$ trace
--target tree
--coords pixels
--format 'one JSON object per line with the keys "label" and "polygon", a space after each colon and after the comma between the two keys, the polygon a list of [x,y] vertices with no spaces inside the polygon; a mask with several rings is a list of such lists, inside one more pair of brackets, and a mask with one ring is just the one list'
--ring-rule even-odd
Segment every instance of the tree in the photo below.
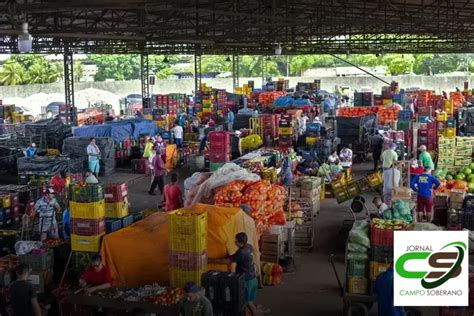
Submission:
{"label": "tree", "polygon": [[73,65],[74,77],[74,81],[79,82],[84,76],[84,67],[81,61],[77,60],[78,61],[74,61]]}
{"label": "tree", "polygon": [[165,56],[157,55],[149,55],[149,71],[155,74],[157,78],[161,79],[165,79],[176,73],[174,66],[181,61],[181,56],[175,55],[170,55],[166,56],[167,62],[164,61]]}
{"label": "tree", "polygon": [[5,85],[17,85],[22,84],[25,78],[25,71],[22,65],[19,64],[10,60],[7,60],[5,64],[3,66],[0,73],[0,82]]}
{"label": "tree", "polygon": [[387,54],[382,59],[389,71],[391,75],[396,75],[412,73],[415,60],[414,56],[410,54],[402,54],[404,55],[396,54]]}
{"label": "tree", "polygon": [[201,62],[201,66],[202,72],[216,72],[220,73],[227,72],[231,72],[232,70],[232,61],[228,61],[226,60],[230,57],[229,56],[221,55],[204,55],[206,56],[202,56]]}
{"label": "tree", "polygon": [[140,59],[138,55],[129,54],[102,55],[98,55],[94,54],[89,56],[91,60],[97,67],[97,72],[95,76],[95,81],[103,81],[107,79],[122,80],[140,79]]}

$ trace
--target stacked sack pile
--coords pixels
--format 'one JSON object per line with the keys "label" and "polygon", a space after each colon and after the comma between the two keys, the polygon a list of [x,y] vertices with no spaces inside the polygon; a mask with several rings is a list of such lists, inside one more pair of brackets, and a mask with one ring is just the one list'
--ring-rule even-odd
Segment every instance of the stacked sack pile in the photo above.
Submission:
{"label": "stacked sack pile", "polygon": [[188,282],[192,281],[198,284],[201,284],[201,276],[207,269],[208,258],[207,247],[207,229],[208,223],[207,212],[204,210],[190,208],[173,211],[169,216],[169,231],[170,253],[170,283],[172,287],[182,287]]}
{"label": "stacked sack pile", "polygon": [[111,233],[120,229],[128,226],[133,223],[133,215],[129,215],[129,204],[127,199],[128,193],[128,187],[127,183],[112,183],[105,185],[105,215],[106,219],[105,223],[106,231],[107,233]]}
{"label": "stacked sack pile", "polygon": [[214,171],[216,170],[226,163],[230,161],[230,136],[229,132],[209,132],[209,153],[210,171]]}
{"label": "stacked sack pile", "polygon": [[240,207],[241,204],[247,204],[250,208],[250,215],[255,221],[257,232],[261,233],[265,231],[272,225],[283,225],[286,223],[285,214],[283,210],[287,194],[285,189],[279,185],[273,185],[267,180],[253,181],[235,180],[219,189],[214,196],[214,204],[219,206],[230,207]]}
{"label": "stacked sack pile", "polygon": [[71,223],[71,248],[73,252],[74,266],[76,272],[82,271],[89,261],[92,256],[100,251],[100,244],[102,236],[105,234],[105,206],[104,193],[102,184],[86,185],[82,183],[80,184],[71,184],[69,188]]}
{"label": "stacked sack pile", "polygon": [[347,292],[354,294],[367,294],[369,291],[369,251],[370,247],[369,230],[369,224],[365,221],[356,221],[349,233],[349,237],[347,247],[347,260],[346,264],[347,268]]}

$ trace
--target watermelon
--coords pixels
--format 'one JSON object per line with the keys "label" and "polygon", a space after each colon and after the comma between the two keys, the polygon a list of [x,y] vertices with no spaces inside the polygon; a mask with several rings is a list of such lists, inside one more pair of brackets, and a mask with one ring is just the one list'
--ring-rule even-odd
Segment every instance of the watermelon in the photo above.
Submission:
{"label": "watermelon", "polygon": [[472,169],[471,169],[467,167],[465,167],[462,171],[463,174],[468,175],[472,174]]}
{"label": "watermelon", "polygon": [[446,180],[453,180],[453,176],[450,174],[449,173],[446,177]]}
{"label": "watermelon", "polygon": [[461,172],[459,173],[454,177],[458,180],[464,180],[466,177],[466,175]]}
{"label": "watermelon", "polygon": [[470,193],[474,193],[474,183],[469,183],[468,186],[468,192]]}
{"label": "watermelon", "polygon": [[472,170],[474,170],[474,162],[470,163],[468,167]]}
{"label": "watermelon", "polygon": [[467,176],[467,181],[470,182],[474,182],[474,174],[471,174]]}

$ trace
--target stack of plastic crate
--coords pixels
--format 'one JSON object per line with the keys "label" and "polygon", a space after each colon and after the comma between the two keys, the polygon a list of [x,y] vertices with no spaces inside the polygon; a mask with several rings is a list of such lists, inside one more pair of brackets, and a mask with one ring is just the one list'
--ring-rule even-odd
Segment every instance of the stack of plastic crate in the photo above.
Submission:
{"label": "stack of plastic crate", "polygon": [[456,139],[456,146],[454,147],[455,163],[455,171],[458,171],[465,167],[470,165],[472,162],[472,157],[474,141],[474,137],[461,137],[457,136]]}
{"label": "stack of plastic crate", "polygon": [[230,161],[230,136],[229,132],[214,131],[209,133],[209,147],[210,151],[209,152],[210,170],[214,171],[216,170],[226,163]]}
{"label": "stack of plastic crate", "polygon": [[169,215],[170,253],[170,284],[174,287],[183,287],[187,282],[192,281],[201,284],[201,274],[207,271],[207,212],[202,210],[194,209],[182,209],[174,211]]}
{"label": "stack of plastic crate", "polygon": [[245,315],[245,280],[243,274],[213,271],[208,271],[202,275],[202,285],[205,290],[205,294],[213,306],[213,310],[217,315],[238,316]]}
{"label": "stack of plastic crate", "polygon": [[133,215],[129,215],[127,195],[128,197],[128,187],[127,183],[112,183],[105,186],[105,200],[106,232],[110,233],[120,229],[128,226],[133,223]]}
{"label": "stack of plastic crate", "polygon": [[[79,252],[98,253],[100,250],[101,237],[105,234],[105,204],[103,188],[102,184],[87,185],[71,184],[69,188],[70,197],[71,231],[71,248],[73,252]],[[75,253],[74,258],[84,256]],[[85,256],[90,257],[89,254]]]}
{"label": "stack of plastic crate", "polygon": [[437,168],[442,169],[440,168],[445,168],[451,173],[455,173],[455,155],[454,157],[455,151],[455,138],[440,137],[438,140],[438,147],[439,151],[438,156]]}
{"label": "stack of plastic crate", "polygon": [[19,256],[19,262],[27,264],[31,270],[30,273],[30,278],[34,289],[39,293],[44,293],[46,288],[46,287],[50,285],[53,279],[54,257],[54,253],[52,249],[38,249],[26,254]]}

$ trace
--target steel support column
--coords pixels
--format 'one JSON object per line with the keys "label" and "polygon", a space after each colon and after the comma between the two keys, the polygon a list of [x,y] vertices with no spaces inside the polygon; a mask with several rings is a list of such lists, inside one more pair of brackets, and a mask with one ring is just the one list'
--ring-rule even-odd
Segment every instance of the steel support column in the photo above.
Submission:
{"label": "steel support column", "polygon": [[263,54],[261,57],[261,70],[262,86],[262,90],[265,84],[265,68],[266,64],[265,61],[265,57]]}
{"label": "steel support column", "polygon": [[[64,73],[65,95],[65,103],[74,106],[74,82],[73,59],[73,53],[69,50],[69,46],[66,45],[64,50],[63,61]],[[72,113],[65,113],[71,116],[70,118],[73,124],[73,125],[77,125],[77,116],[76,111]]]}
{"label": "steel support column", "polygon": [[239,87],[239,71],[240,63],[239,56],[237,55],[233,55],[232,58],[232,70],[233,88],[234,90]]}
{"label": "steel support column", "polygon": [[149,76],[148,72],[149,72],[148,54],[146,53],[141,53],[140,58],[140,65],[141,87],[142,99],[143,109],[151,107],[150,100]]}
{"label": "steel support column", "polygon": [[201,58],[201,55],[199,54],[195,54],[194,57],[194,68],[195,88],[195,93],[200,89],[202,78]]}

